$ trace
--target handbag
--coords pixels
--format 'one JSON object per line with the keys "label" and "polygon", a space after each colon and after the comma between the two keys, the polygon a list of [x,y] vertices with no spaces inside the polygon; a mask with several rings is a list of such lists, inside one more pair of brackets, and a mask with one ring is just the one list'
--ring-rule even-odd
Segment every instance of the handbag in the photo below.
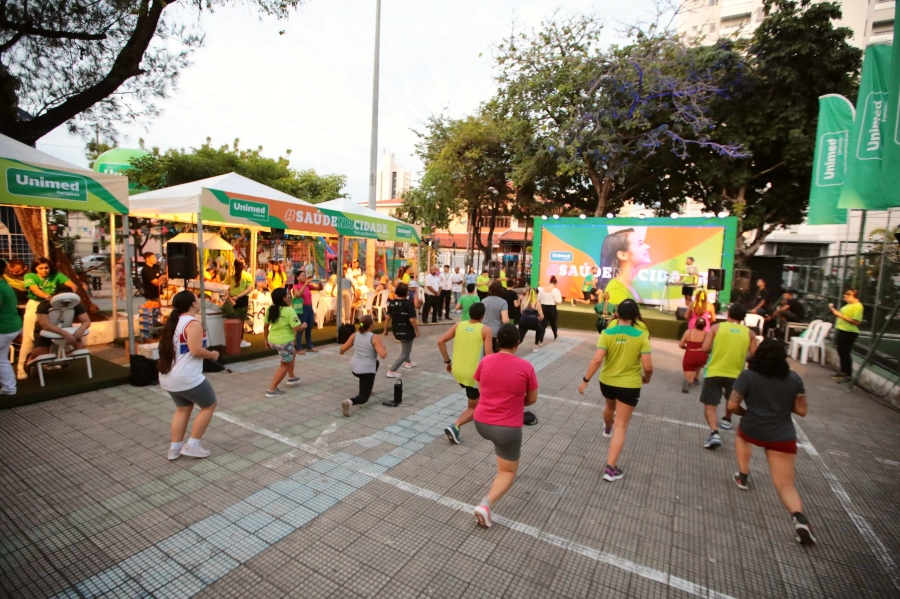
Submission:
{"label": "handbag", "polygon": [[607,319],[609,318],[608,309],[608,300],[604,300],[603,313],[599,315],[596,323],[596,327],[598,334],[603,332],[607,325]]}

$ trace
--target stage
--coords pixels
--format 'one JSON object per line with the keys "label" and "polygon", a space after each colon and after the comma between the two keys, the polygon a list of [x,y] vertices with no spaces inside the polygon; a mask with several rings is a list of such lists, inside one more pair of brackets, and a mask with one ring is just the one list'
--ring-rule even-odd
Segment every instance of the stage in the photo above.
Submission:
{"label": "stage", "polygon": [[[674,313],[660,313],[656,307],[642,306],[641,311],[642,318],[647,326],[651,337],[665,339],[679,340],[686,326],[686,322],[677,320]],[[592,305],[578,304],[574,307],[566,302],[558,306],[560,328],[567,328],[590,331],[596,331],[596,325],[597,317]]]}

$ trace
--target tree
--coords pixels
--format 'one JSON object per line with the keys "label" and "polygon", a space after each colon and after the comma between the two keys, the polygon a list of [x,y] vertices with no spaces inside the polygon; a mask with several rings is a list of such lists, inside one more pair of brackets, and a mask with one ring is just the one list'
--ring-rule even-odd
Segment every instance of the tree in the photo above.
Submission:
{"label": "tree", "polygon": [[739,217],[740,226],[736,259],[742,264],[756,252],[774,230],[802,222],[808,206],[819,97],[829,93],[842,94],[852,99],[856,95],[862,52],[848,44],[853,32],[849,28],[835,27],[835,21],[841,18],[841,8],[835,3],[811,3],[807,0],[765,0],[765,17],[749,41],[726,42],[698,50],[698,60],[718,66],[724,74],[726,92],[711,104],[710,117],[720,124],[712,134],[719,143],[745,147],[751,155],[741,158],[724,158],[699,149],[692,151],[688,161],[702,184],[714,193],[694,196],[715,213],[724,210]]}
{"label": "tree", "polygon": [[632,30],[633,43],[600,49],[601,24],[588,15],[543,23],[543,29],[529,35],[514,32],[498,49],[499,87],[497,104],[512,121],[529,120],[543,148],[555,154],[559,174],[587,177],[594,193],[593,215],[615,212],[640,189],[648,187],[643,163],[660,152],[669,151],[683,159],[692,145],[719,154],[742,156],[740,146],[717,143],[710,136],[716,125],[706,114],[707,107],[720,90],[714,65],[697,64],[691,52],[675,36],[652,25],[647,31]]}
{"label": "tree", "polygon": [[[153,100],[167,97],[175,88],[180,71],[189,65],[192,52],[202,45],[203,36],[199,28],[185,25],[184,14],[176,16],[172,5],[188,6],[196,12],[234,4],[233,0],[130,0],[44,0],[28,2],[0,2],[0,111],[0,132],[29,145],[59,126],[67,124],[71,131],[83,134],[101,132],[105,138],[115,141],[116,125],[141,120],[159,113]],[[259,12],[284,19],[304,0],[251,0]]]}

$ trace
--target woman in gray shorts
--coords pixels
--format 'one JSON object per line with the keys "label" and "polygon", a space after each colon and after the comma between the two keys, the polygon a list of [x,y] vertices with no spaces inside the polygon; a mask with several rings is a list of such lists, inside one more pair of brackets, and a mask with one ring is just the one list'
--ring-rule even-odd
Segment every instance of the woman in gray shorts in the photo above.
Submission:
{"label": "woman in gray shorts", "polygon": [[519,333],[515,325],[508,323],[498,327],[497,342],[501,351],[482,357],[473,377],[479,384],[480,398],[474,413],[475,428],[480,435],[494,444],[498,469],[494,480],[487,494],[475,509],[475,515],[479,525],[490,527],[492,523],[491,508],[512,486],[517,472],[520,454],[525,406],[536,403],[538,384],[536,374],[531,363],[515,356],[519,343]]}
{"label": "woman in gray shorts", "polygon": [[[158,366],[160,387],[169,393],[176,405],[176,411],[171,424],[171,444],[167,458],[172,461],[183,455],[196,458],[207,458],[211,453],[200,445],[200,440],[211,419],[216,406],[216,395],[211,385],[203,375],[203,359],[217,361],[220,353],[206,349],[207,337],[201,323],[196,317],[200,306],[197,298],[191,291],[183,291],[176,294],[172,301],[173,309],[164,326],[158,348],[159,355]],[[194,421],[190,438],[185,445],[184,440],[187,427],[194,405],[199,407],[200,411]]]}

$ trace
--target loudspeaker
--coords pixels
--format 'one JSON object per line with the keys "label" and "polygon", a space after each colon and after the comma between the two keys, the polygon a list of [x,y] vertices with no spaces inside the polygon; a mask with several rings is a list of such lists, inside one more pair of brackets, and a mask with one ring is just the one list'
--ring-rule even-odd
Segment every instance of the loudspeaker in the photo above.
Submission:
{"label": "loudspeaker", "polygon": [[198,277],[197,245],[193,243],[170,242],[167,245],[166,255],[168,272],[169,279],[193,279]]}
{"label": "loudspeaker", "polygon": [[676,319],[682,321],[686,321],[687,317],[688,307],[682,306],[677,308],[676,313]]}
{"label": "loudspeaker", "polygon": [[707,288],[710,290],[719,291],[723,290],[725,285],[725,269],[710,269],[708,272]]}
{"label": "loudspeaker", "polygon": [[751,276],[751,271],[747,269],[735,269],[734,273],[733,290],[741,292],[750,292]]}

